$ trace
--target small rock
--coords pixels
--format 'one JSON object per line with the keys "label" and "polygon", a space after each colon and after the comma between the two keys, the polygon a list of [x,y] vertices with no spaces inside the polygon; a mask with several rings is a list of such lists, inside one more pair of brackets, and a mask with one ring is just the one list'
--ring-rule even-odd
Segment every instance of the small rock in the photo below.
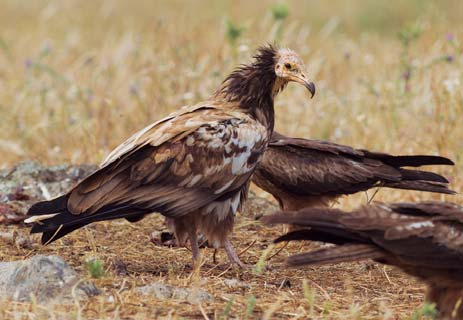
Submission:
{"label": "small rock", "polygon": [[31,249],[33,244],[33,243],[29,236],[20,234],[16,231],[10,231],[6,232],[0,232],[0,239],[6,242],[8,242],[15,245],[20,248],[27,249]]}
{"label": "small rock", "polygon": [[48,256],[38,255],[26,260],[24,260],[0,263],[0,299],[11,299],[17,301],[30,301],[32,294],[39,303],[54,301],[62,303],[70,302],[74,301],[74,296],[78,299],[84,299],[99,294],[99,290],[91,283],[87,282],[81,282],[77,273],[61,258],[57,256]]}
{"label": "small rock", "polygon": [[20,214],[19,214],[13,209],[11,205],[3,203],[0,203],[0,224],[4,224],[7,225],[17,223],[23,220],[24,216]]}
{"label": "small rock", "polygon": [[123,276],[128,275],[127,265],[121,260],[117,258],[115,258],[113,262],[112,270],[113,269],[115,273],[115,274],[119,276]]}
{"label": "small rock", "polygon": [[143,295],[153,295],[159,299],[176,299],[185,300],[192,304],[196,304],[205,301],[209,301],[213,299],[211,295],[205,290],[199,289],[180,288],[158,282],[146,285],[137,289],[138,292]]}
{"label": "small rock", "polygon": [[19,235],[16,236],[14,241],[16,246],[23,249],[32,249],[33,245],[33,243],[29,236],[21,235],[17,234]]}
{"label": "small rock", "polygon": [[242,281],[235,278],[231,279],[224,279],[224,284],[231,288],[249,288],[252,287],[248,284]]}
{"label": "small rock", "polygon": [[0,224],[18,224],[22,222],[30,206],[37,201],[50,199],[66,192],[77,182],[95,170],[98,167],[94,165],[84,165],[74,166],[64,165],[47,167],[31,161],[25,161],[10,169],[0,170]]}
{"label": "small rock", "polygon": [[248,198],[241,213],[245,216],[252,217],[258,219],[264,215],[272,213],[278,210],[278,206],[275,204],[263,198],[258,196],[253,192],[249,190]]}

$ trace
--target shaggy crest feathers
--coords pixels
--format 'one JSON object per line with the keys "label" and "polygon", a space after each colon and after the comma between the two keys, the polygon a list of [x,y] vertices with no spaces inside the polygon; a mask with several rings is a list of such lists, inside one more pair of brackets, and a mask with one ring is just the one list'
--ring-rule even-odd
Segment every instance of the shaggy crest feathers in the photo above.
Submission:
{"label": "shaggy crest feathers", "polygon": [[274,45],[261,46],[253,57],[254,61],[249,64],[244,64],[234,70],[223,82],[221,86],[214,95],[214,97],[221,98],[231,102],[241,102],[244,107],[254,107],[261,104],[263,99],[268,99],[271,95],[272,89],[276,79],[276,75],[274,69],[278,50]]}

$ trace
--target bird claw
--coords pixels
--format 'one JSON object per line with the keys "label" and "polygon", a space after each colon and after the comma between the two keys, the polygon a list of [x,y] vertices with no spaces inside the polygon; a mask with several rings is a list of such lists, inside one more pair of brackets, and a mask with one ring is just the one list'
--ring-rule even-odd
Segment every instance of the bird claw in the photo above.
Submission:
{"label": "bird claw", "polygon": [[242,262],[239,258],[230,242],[231,241],[226,240],[225,244],[224,242],[224,247],[226,252],[229,259],[230,264],[233,266],[237,266],[240,268],[244,269],[248,269],[252,268],[252,265],[249,265]]}

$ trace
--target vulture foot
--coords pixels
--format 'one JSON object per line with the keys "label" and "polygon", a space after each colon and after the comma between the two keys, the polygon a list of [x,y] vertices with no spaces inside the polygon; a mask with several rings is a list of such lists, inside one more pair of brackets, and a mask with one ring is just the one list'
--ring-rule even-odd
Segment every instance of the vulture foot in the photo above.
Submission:
{"label": "vulture foot", "polygon": [[251,265],[248,265],[244,263],[240,260],[233,247],[229,240],[226,240],[224,244],[224,247],[226,251],[228,257],[231,264],[231,265],[235,265],[239,267],[244,269],[248,269],[252,267]]}

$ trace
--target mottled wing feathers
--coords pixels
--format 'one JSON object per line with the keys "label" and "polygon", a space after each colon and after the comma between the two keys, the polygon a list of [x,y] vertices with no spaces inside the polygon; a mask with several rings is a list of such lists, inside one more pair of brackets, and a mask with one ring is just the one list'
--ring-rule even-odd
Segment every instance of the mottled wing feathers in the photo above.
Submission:
{"label": "mottled wing feathers", "polygon": [[[211,101],[191,106],[186,106],[180,109],[166,117],[158,121],[153,123],[134,134],[128,139],[113,150],[99,166],[104,167],[117,160],[127,156],[146,145],[158,146],[174,137],[187,134],[199,127],[203,123],[200,121],[210,117],[216,120],[221,117],[220,107],[215,102]],[[226,117],[223,113],[222,115]]]}
{"label": "mottled wing feathers", "polygon": [[[77,186],[70,194],[68,204],[69,210],[75,214],[86,212],[90,214],[109,204],[120,203],[129,203],[138,207],[159,210],[168,216],[182,215],[199,208],[229,192],[238,192],[251,174],[265,146],[265,128],[254,122],[236,118],[219,120],[210,120],[192,130],[187,125],[185,130],[190,131],[188,135],[178,138],[182,133],[177,130],[177,136],[173,137],[158,146],[148,144],[126,156],[120,164],[116,162],[108,164]],[[110,177],[105,178],[105,170]]]}
{"label": "mottled wing feathers", "polygon": [[242,114],[227,113],[215,108],[205,106],[195,109],[194,118],[191,113],[183,113],[176,117],[162,122],[129,139],[130,143],[123,143],[124,148],[115,150],[129,150],[124,154],[112,153],[99,170],[75,187],[70,193],[68,205],[70,211],[75,214],[95,212],[109,203],[124,203],[129,201],[134,204],[150,207],[159,201],[163,203],[163,209],[174,215],[185,210],[195,210],[194,206],[185,203],[190,201],[200,206],[229,191],[239,189],[251,173],[265,146],[265,128]]}
{"label": "mottled wing feathers", "polygon": [[[65,210],[61,210],[59,215],[48,217],[34,226],[33,232],[45,232],[46,238],[59,227],[65,227],[60,233],[97,221],[124,217],[135,220],[151,212],[159,212],[168,217],[177,217],[202,209],[204,214],[215,213],[220,222],[227,215],[237,211],[243,198],[243,188],[248,188],[248,181],[267,144],[267,129],[258,122],[243,113],[231,109],[223,110],[213,106],[203,106],[168,118],[132,137],[104,161],[101,168],[78,184],[65,197]],[[34,210],[35,214],[43,215],[49,213],[41,210]],[[52,202],[51,207],[59,202]]]}

